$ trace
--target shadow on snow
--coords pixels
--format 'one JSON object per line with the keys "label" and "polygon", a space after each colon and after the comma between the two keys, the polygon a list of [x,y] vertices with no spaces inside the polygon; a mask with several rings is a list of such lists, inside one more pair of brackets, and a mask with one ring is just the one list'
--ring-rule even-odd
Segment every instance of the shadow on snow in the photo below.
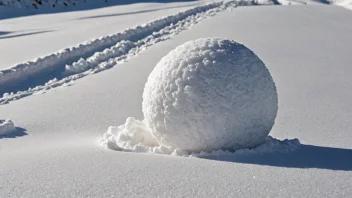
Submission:
{"label": "shadow on snow", "polygon": [[[5,36],[1,36],[1,31],[0,34],[0,40],[2,39],[6,39],[20,37],[32,35],[45,33],[52,32],[54,31],[52,30],[46,30],[44,31],[40,31],[25,33],[18,34]],[[5,33],[8,34],[10,33]],[[5,35],[4,33],[3,35]]]}
{"label": "shadow on snow", "polygon": [[112,14],[101,15],[91,16],[79,18],[77,20],[91,19],[98,18],[111,17],[120,16],[129,15],[145,13],[157,11],[168,9],[178,8],[189,7],[194,6],[199,4],[197,3],[193,4],[180,6],[175,6],[163,8],[153,9],[137,11],[132,12],[128,12]]}
{"label": "shadow on snow", "polygon": [[0,20],[33,15],[45,14],[60,13],[64,12],[83,11],[96,9],[114,6],[131,4],[140,3],[169,3],[182,2],[186,2],[197,1],[195,0],[109,0],[108,3],[105,3],[104,0],[95,0],[90,2],[80,4],[80,5],[75,6],[71,5],[66,7],[64,6],[56,6],[55,8],[47,7],[42,7],[44,8],[39,7],[39,9],[29,8],[18,9],[14,8],[10,8],[2,6],[0,6]]}
{"label": "shadow on snow", "polygon": [[247,155],[225,156],[221,156],[201,157],[205,159],[241,163],[262,165],[282,167],[293,168],[311,168],[324,169],[335,170],[352,171],[352,149],[347,149],[306,145],[302,144],[299,149],[286,153],[262,153]]}
{"label": "shadow on snow", "polygon": [[28,135],[26,132],[26,129],[20,127],[16,127],[16,131],[9,134],[4,135],[0,135],[0,139],[11,138],[15,138],[23,136]]}

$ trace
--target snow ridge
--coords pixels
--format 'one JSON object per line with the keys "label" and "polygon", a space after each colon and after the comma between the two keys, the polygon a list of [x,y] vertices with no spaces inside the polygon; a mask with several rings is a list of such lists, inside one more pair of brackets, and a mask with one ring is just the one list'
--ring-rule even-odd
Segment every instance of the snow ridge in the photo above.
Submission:
{"label": "snow ridge", "polygon": [[[50,89],[61,86],[68,86],[72,84],[74,80],[108,69],[128,58],[137,54],[148,47],[158,42],[168,39],[182,31],[188,29],[193,25],[220,12],[236,6],[238,4],[243,4],[243,1],[221,1],[197,7],[152,21],[148,23],[111,35],[103,37],[69,48],[60,51],[34,60],[19,64],[7,69],[0,71],[0,92],[3,96],[0,100],[0,104],[5,104],[23,97],[39,93],[43,93]],[[51,80],[47,80],[45,84],[37,84],[29,88],[23,88],[27,82],[39,79],[44,78],[50,74],[54,76]]]}

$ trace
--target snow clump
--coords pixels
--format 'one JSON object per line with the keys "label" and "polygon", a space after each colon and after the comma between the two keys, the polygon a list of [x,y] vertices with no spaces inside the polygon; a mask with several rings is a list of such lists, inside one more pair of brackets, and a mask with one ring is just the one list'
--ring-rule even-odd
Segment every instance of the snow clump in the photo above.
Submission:
{"label": "snow clump", "polygon": [[15,132],[16,129],[14,123],[10,120],[0,120],[0,135],[5,135],[9,134],[13,132]]}
{"label": "snow clump", "polygon": [[195,153],[221,151],[232,151],[245,148],[251,149],[260,145],[268,149],[265,145],[273,145],[269,142],[275,142],[275,148],[279,148],[280,141],[272,138],[267,137],[274,123],[278,109],[278,97],[274,82],[268,70],[260,59],[250,50],[243,45],[231,40],[216,38],[204,38],[187,42],[168,53],[156,66],[149,76],[144,89],[142,108],[145,120],[141,121],[129,117],[125,124],[117,127],[110,127],[103,137],[102,143],[107,147],[116,150],[152,153],[159,153],[177,155],[191,155]]}

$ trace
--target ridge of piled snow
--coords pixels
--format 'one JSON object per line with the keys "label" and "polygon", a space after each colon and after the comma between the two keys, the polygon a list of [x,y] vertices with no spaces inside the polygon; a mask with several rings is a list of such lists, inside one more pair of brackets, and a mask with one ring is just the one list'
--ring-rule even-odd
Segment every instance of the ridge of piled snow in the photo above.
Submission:
{"label": "ridge of piled snow", "polygon": [[0,135],[7,135],[13,133],[16,129],[14,123],[10,120],[6,119],[8,120],[0,120]]}
{"label": "ridge of piled snow", "polygon": [[[236,6],[238,2],[234,1],[221,1],[197,7],[152,21],[148,23],[129,29],[119,33],[103,37],[69,48],[60,51],[28,62],[18,64],[8,69],[0,70],[0,94],[4,94],[0,100],[0,104],[4,104],[17,99],[37,93],[42,93],[48,90],[56,87],[70,85],[75,80],[91,74],[99,72],[112,67],[117,64],[126,59],[137,54],[141,51],[158,42],[168,39],[182,31],[188,29],[197,23],[220,12]],[[59,72],[58,75],[44,84],[29,88],[28,90],[12,89],[14,87],[19,87],[27,81],[44,78],[50,74],[55,74]]]}
{"label": "ridge of piled snow", "polygon": [[352,9],[352,0],[316,0],[318,1],[310,0],[276,0],[274,1],[278,3],[276,4],[285,5],[294,5],[311,4],[323,4],[336,5],[344,7],[348,9]]}
{"label": "ridge of piled snow", "polygon": [[263,143],[256,147],[234,150],[226,149],[228,150],[217,150],[209,152],[191,152],[183,150],[182,149],[159,145],[155,139],[151,134],[150,130],[144,122],[131,117],[128,117],[125,124],[118,126],[110,126],[101,141],[102,145],[107,148],[118,151],[142,153],[164,154],[169,155],[191,157],[201,157],[228,156],[235,157],[241,155],[245,155],[267,153],[278,153],[294,151],[300,147],[300,141],[297,139],[289,139],[281,140],[268,136]]}
{"label": "ridge of piled snow", "polygon": [[336,0],[332,2],[335,3],[333,4],[344,7],[348,9],[351,9],[352,11],[352,0]]}
{"label": "ridge of piled snow", "polygon": [[245,46],[233,40],[210,37],[188,41],[172,50],[159,61],[150,74],[144,88],[142,109],[145,122],[160,145],[173,147],[189,151],[210,151],[222,149],[250,148],[260,144],[264,141],[274,124],[278,109],[278,97],[275,84],[269,71],[257,55]]}

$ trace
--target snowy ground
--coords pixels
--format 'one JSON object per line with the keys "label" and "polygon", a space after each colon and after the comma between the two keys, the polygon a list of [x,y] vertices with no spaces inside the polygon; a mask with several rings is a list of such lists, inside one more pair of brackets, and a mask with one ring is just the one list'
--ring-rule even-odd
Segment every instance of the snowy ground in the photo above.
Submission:
{"label": "snowy ground", "polygon": [[[93,38],[97,38],[122,31],[128,28],[136,26],[166,15],[173,14],[203,2],[190,2],[180,3],[146,3],[127,5],[115,6],[98,9],[71,12],[55,13],[43,15],[32,15],[24,17],[12,18],[0,20],[0,51],[5,53],[0,53],[0,69],[4,69],[12,66],[18,63],[30,60],[52,53],[56,52],[62,49],[77,45]],[[5,12],[1,13],[1,6],[0,8],[0,16],[7,16]],[[36,50],[31,50],[35,47]]]}
{"label": "snowy ground", "polygon": [[[252,197],[256,196],[285,197],[349,197],[352,193],[352,158],[351,136],[352,108],[350,104],[352,97],[349,89],[352,85],[350,48],[352,41],[351,11],[337,6],[315,5],[306,6],[282,6],[238,7],[229,12],[222,11],[169,39],[151,46],[126,62],[108,70],[77,80],[73,86],[56,88],[46,94],[27,97],[0,106],[0,119],[7,118],[13,120],[20,131],[16,135],[0,137],[0,195],[6,197],[86,197],[90,196],[101,197],[115,196],[122,197]],[[141,105],[143,88],[149,74],[158,61],[168,52],[184,42],[201,37],[224,37],[236,40],[251,49],[266,63],[277,86],[279,98],[279,110],[277,119],[271,135],[277,138],[298,138],[302,144],[298,150],[286,153],[249,153],[233,156],[213,156],[201,158],[190,158],[160,155],[118,152],[105,149],[99,145],[99,140],[109,125],[121,125],[129,115],[142,119]],[[1,53],[1,61],[8,56],[15,56],[4,68],[11,64],[28,60],[69,46],[60,42],[47,43],[48,39],[40,47],[22,52]],[[165,15],[164,11],[132,15],[133,20],[136,24],[121,26],[121,30]],[[99,25],[107,19],[102,19],[89,30],[87,34],[102,31]],[[72,46],[95,35],[91,35],[84,38],[66,43]],[[19,38],[35,42],[38,34]],[[110,32],[95,33],[97,37],[116,32],[112,27]],[[1,26],[5,22],[27,18],[16,18],[9,20],[0,21]],[[67,13],[61,15],[73,17],[76,13]],[[17,21],[12,28],[20,28]],[[15,38],[0,40],[0,42],[9,41]],[[174,8],[175,12],[186,8]],[[106,30],[111,27],[105,23]],[[113,17],[112,22],[120,17]],[[49,48],[55,44],[57,48]],[[23,44],[19,40],[15,43]],[[41,51],[47,45],[47,49]]]}

